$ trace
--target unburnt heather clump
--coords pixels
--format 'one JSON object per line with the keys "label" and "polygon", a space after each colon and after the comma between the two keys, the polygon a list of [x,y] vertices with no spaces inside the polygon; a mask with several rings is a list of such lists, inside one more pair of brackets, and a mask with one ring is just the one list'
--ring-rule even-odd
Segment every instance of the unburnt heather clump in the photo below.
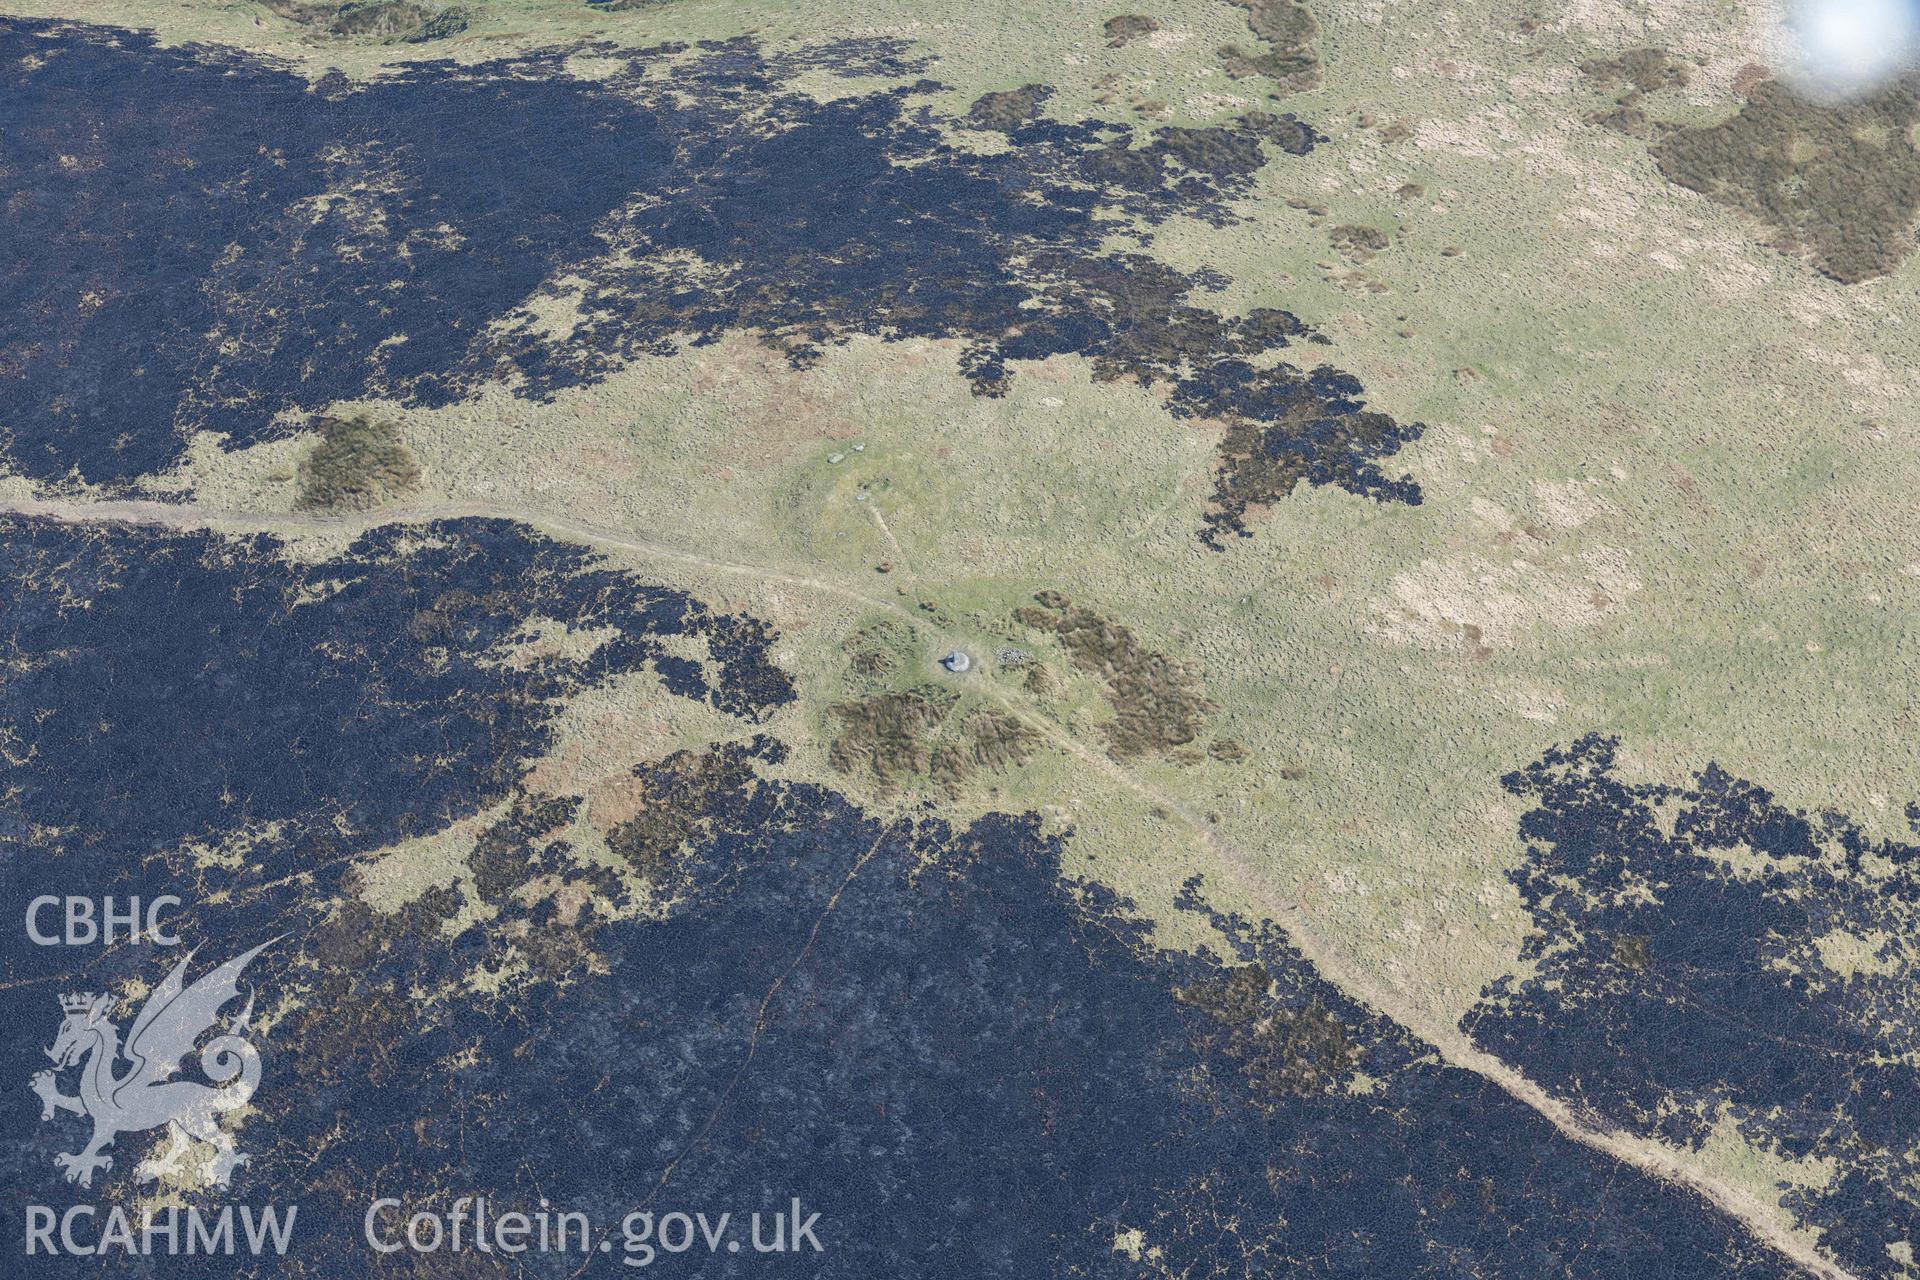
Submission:
{"label": "unburnt heather clump", "polygon": [[1118,48],[1137,38],[1159,30],[1159,24],[1155,19],[1144,15],[1118,15],[1107,20],[1102,26],[1107,39],[1108,47]]}
{"label": "unburnt heather clump", "polygon": [[1217,708],[1201,689],[1198,671],[1190,664],[1144,647],[1128,628],[1091,610],[1072,604],[1062,593],[1050,590],[1036,594],[1036,605],[1022,607],[1014,616],[1026,625],[1053,632],[1077,668],[1097,675],[1105,682],[1107,699],[1116,717],[1106,728],[1110,753],[1118,760],[1151,752],[1169,752],[1195,740],[1204,729],[1206,716]]}
{"label": "unburnt heather clump", "polygon": [[442,10],[434,14],[404,38],[409,43],[425,43],[455,35],[465,30],[469,25],[470,17],[467,11],[455,8]]}
{"label": "unburnt heather clump", "polygon": [[962,734],[955,740],[943,742],[934,748],[930,763],[931,778],[950,796],[957,796],[965,783],[982,771],[997,772],[1015,768],[1029,757],[1037,741],[1035,732],[1014,716],[982,707],[966,715]]}
{"label": "unburnt heather clump", "polygon": [[1357,261],[1363,261],[1390,246],[1391,240],[1386,232],[1371,226],[1355,224],[1341,224],[1328,229],[1329,244],[1344,255]]}
{"label": "unburnt heather clump", "polygon": [[1049,86],[1030,84],[1014,90],[986,93],[973,103],[966,118],[968,123],[976,127],[1005,132],[1011,131],[1037,118],[1043,105],[1052,92]]}
{"label": "unburnt heather clump", "polygon": [[955,695],[936,686],[924,685],[907,690],[879,694],[862,699],[834,704],[827,709],[840,728],[831,745],[828,759],[835,769],[848,774],[865,767],[881,784],[891,784],[929,772],[933,736],[955,704]]}
{"label": "unburnt heather clump", "polygon": [[340,511],[365,510],[383,505],[418,489],[423,471],[411,450],[399,440],[393,423],[362,414],[346,418],[319,416],[312,423],[322,436],[299,465],[297,507],[303,510]]}
{"label": "unburnt heather clump", "polygon": [[848,636],[843,645],[847,658],[849,672],[860,682],[878,682],[884,680],[900,668],[915,638],[909,629],[892,620],[883,620],[859,629]]}
{"label": "unburnt heather clump", "polygon": [[[882,620],[854,631],[844,644],[853,686],[875,690],[866,696],[843,701],[827,709],[836,731],[829,748],[829,762],[842,773],[867,772],[885,788],[925,779],[951,798],[960,795],[965,784],[982,771],[1002,771],[1019,766],[1032,751],[1037,735],[1016,716],[979,706],[958,714],[959,698],[952,690],[926,683],[902,691],[876,688],[908,664],[916,639],[910,630],[891,620]],[[1003,670],[1028,666],[1032,655],[1009,649],[1020,661],[1003,664]]]}
{"label": "unburnt heather clump", "polygon": [[1587,80],[1615,94],[1611,106],[1588,115],[1588,120],[1648,142],[1663,174],[1675,183],[1755,217],[1770,228],[1775,245],[1786,251],[1806,254],[1818,270],[1846,284],[1888,274],[1914,247],[1916,222],[1920,220],[1920,154],[1913,134],[1920,121],[1920,82],[1910,77],[1859,101],[1823,104],[1807,99],[1777,79],[1742,81],[1748,99],[1737,114],[1715,125],[1686,127],[1649,112],[1646,96],[1689,84],[1691,68],[1661,49],[1649,46],[1581,64]]}
{"label": "unburnt heather clump", "polygon": [[344,3],[327,3],[322,0],[267,0],[266,7],[276,15],[334,36],[370,37],[414,43],[422,43],[459,33],[468,26],[468,16],[458,8],[435,9],[409,0],[348,0]]}
{"label": "unburnt heather clump", "polygon": [[1739,113],[1721,124],[1674,131],[1652,149],[1661,170],[1673,182],[1752,215],[1769,225],[1780,248],[1807,253],[1818,270],[1846,284],[1887,274],[1914,249],[1916,220],[1920,218],[1920,152],[1915,149],[1914,130],[1920,119],[1920,85],[1909,78],[1857,102],[1826,105],[1809,102],[1775,79],[1756,85]]}
{"label": "unburnt heather clump", "polygon": [[1588,113],[1585,120],[1645,141],[1654,141],[1680,127],[1650,116],[1642,105],[1645,96],[1663,89],[1681,87],[1690,82],[1690,68],[1657,46],[1631,49],[1612,57],[1590,60],[1582,64],[1580,70],[1590,83],[1614,95],[1610,106]]}
{"label": "unburnt heather clump", "polygon": [[1224,46],[1219,52],[1226,71],[1235,78],[1260,75],[1276,82],[1276,90],[1284,94],[1313,88],[1319,83],[1319,62],[1313,44],[1319,33],[1318,25],[1309,8],[1298,0],[1232,0],[1248,12],[1247,27],[1266,48],[1250,51],[1237,45]]}
{"label": "unburnt heather clump", "polygon": [[1588,60],[1580,65],[1581,72],[1595,83],[1610,89],[1621,88],[1630,93],[1645,94],[1671,87],[1683,87],[1690,82],[1690,68],[1660,47],[1642,47],[1625,51],[1612,57]]}

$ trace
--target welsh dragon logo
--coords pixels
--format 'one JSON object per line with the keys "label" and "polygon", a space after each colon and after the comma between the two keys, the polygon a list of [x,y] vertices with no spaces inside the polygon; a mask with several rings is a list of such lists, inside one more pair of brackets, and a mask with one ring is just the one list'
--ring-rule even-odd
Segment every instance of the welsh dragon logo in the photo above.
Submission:
{"label": "welsh dragon logo", "polygon": [[[224,1031],[199,1050],[200,1067],[213,1084],[169,1079],[204,1032],[214,1027],[220,1008],[237,996],[240,973],[269,943],[263,943],[185,986],[184,975],[193,954],[181,960],[146,1000],[123,1042],[109,1014],[113,996],[83,992],[60,997],[64,1019],[53,1045],[46,1051],[57,1067],[33,1075],[30,1088],[41,1098],[43,1123],[62,1110],[89,1117],[95,1126],[90,1140],[79,1153],[55,1155],[67,1181],[90,1187],[96,1170],[112,1168],[112,1157],[100,1153],[120,1135],[170,1126],[171,1143],[161,1156],[138,1163],[135,1179],[144,1183],[177,1169],[193,1138],[216,1148],[207,1170],[215,1185],[228,1186],[233,1170],[248,1160],[216,1122],[220,1115],[248,1102],[262,1078],[259,1052],[243,1035],[253,1009],[253,995]],[[57,1072],[82,1063],[77,1095],[60,1093]]]}

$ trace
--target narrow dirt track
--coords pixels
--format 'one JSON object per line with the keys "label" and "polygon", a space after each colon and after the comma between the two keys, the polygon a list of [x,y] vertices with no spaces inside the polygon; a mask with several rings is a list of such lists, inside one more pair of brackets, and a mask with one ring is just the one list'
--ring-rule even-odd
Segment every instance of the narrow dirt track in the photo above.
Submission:
{"label": "narrow dirt track", "polygon": [[[1820,1255],[1806,1239],[1780,1226],[1774,1212],[1744,1190],[1727,1185],[1687,1165],[1668,1147],[1637,1136],[1596,1127],[1501,1060],[1479,1049],[1455,1027],[1435,1020],[1388,989],[1319,936],[1311,919],[1295,904],[1279,900],[1261,880],[1250,858],[1218,837],[1208,824],[1097,750],[1089,748],[1008,690],[983,680],[978,686],[1011,714],[1109,780],[1177,816],[1212,857],[1219,873],[1288,933],[1293,944],[1327,980],[1429,1043],[1447,1064],[1481,1076],[1541,1115],[1563,1135],[1642,1171],[1691,1190],[1743,1224],[1758,1238],[1811,1274],[1830,1280],[1856,1280],[1853,1274]],[[0,513],[71,523],[120,523],[176,529],[281,534],[308,532],[355,533],[387,524],[461,518],[503,519],[520,523],[557,537],[838,596],[895,614],[922,630],[929,624],[925,615],[887,599],[809,574],[716,558],[616,529],[529,508],[507,505],[453,504],[394,507],[357,515],[267,514],[146,501],[0,500]]]}

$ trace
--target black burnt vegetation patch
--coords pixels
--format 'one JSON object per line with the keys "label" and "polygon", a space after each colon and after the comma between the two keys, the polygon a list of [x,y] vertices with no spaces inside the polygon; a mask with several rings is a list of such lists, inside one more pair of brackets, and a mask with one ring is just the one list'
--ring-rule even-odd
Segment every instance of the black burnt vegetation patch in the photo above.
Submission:
{"label": "black burnt vegetation patch", "polygon": [[413,452],[397,438],[397,429],[392,422],[362,413],[345,417],[319,415],[311,424],[321,437],[298,465],[297,509],[325,511],[357,511],[381,506],[414,492],[421,482],[422,469]]}
{"label": "black burnt vegetation patch", "polygon": [[[1322,981],[1278,931],[1217,915],[1191,889],[1183,901],[1228,939],[1229,961],[1156,952],[1128,903],[1061,875],[1062,844],[1028,817],[993,814],[962,828],[916,813],[883,821],[827,789],[768,778],[784,749],[762,736],[634,766],[632,812],[608,841],[667,908],[635,919],[624,878],[568,846],[585,798],[531,793],[513,761],[544,748],[557,706],[594,682],[651,667],[681,696],[708,699],[748,724],[791,695],[766,658],[770,633],[503,522],[466,521],[375,531],[324,563],[291,563],[271,541],[10,520],[3,527],[11,594],[0,609],[10,661],[0,720],[11,771],[0,819],[0,894],[184,891],[175,926],[209,961],[276,938],[248,977],[283,1012],[261,1036],[267,1074],[240,1131],[247,1203],[299,1203],[298,1231],[275,1276],[353,1278],[387,1269],[361,1238],[369,1200],[461,1189],[506,1210],[548,1199],[611,1227],[663,1178],[673,1203],[775,1207],[794,1195],[823,1212],[819,1276],[1134,1275],[1114,1239],[1136,1229],[1181,1273],[1228,1274],[1254,1256],[1301,1276],[1447,1274],[1775,1280],[1786,1268],[1705,1204],[1566,1140],[1494,1085],[1437,1064],[1430,1050]],[[151,947],[0,951],[0,1054],[32,1062],[51,1034],[59,990],[127,991],[156,977]],[[435,885],[393,909],[364,902],[360,866],[379,849],[496,808],[463,861],[464,885]],[[82,1121],[41,1124],[32,1106],[0,1112],[0,1180],[19,1204],[41,1194]],[[604,637],[586,654],[507,662],[535,618]],[[195,1257],[197,1278],[257,1275],[253,1258]],[[49,1276],[98,1274],[97,1258],[43,1259]],[[674,637],[704,637],[710,662],[670,657]],[[126,1179],[143,1139],[123,1135],[111,1179]],[[737,1274],[724,1255],[688,1257],[694,1274]],[[188,841],[231,855],[202,863]],[[204,1206],[235,1193],[188,1191]]]}
{"label": "black burnt vegetation patch", "polygon": [[[15,390],[11,465],[36,480],[128,484],[177,462],[193,430],[221,431],[236,448],[285,429],[285,412],[378,396],[431,407],[455,401],[494,379],[536,398],[603,377],[630,358],[748,332],[805,366],[853,334],[961,340],[963,373],[979,395],[1003,394],[1018,362],[1079,354],[1103,377],[1171,388],[1176,415],[1227,423],[1271,465],[1226,460],[1210,542],[1304,479],[1383,501],[1418,501],[1418,487],[1379,469],[1420,428],[1374,423],[1351,379],[1284,359],[1307,330],[1281,310],[1227,316],[1199,300],[1225,282],[1205,272],[1179,273],[1147,255],[1154,227],[1177,215],[1224,224],[1261,167],[1322,141],[1306,122],[1263,111],[1206,130],[1050,120],[1041,85],[984,97],[973,122],[1002,131],[1008,144],[990,156],[953,145],[955,126],[919,101],[931,80],[819,101],[784,86],[802,72],[903,80],[920,68],[887,42],[848,42],[772,56],[746,40],[637,52],[594,47],[630,69],[590,84],[566,76],[563,50],[464,68],[433,62],[356,87],[335,76],[313,85],[256,60],[199,49],[161,49],[139,34],[19,21],[0,31],[0,54],[11,68],[10,126],[0,137],[6,267],[0,290],[0,370]],[[524,309],[550,279],[578,280],[577,325],[557,336]]]}
{"label": "black burnt vegetation patch", "polygon": [[574,819],[579,803],[570,798],[518,795],[505,815],[481,831],[466,859],[474,890],[482,900],[499,900],[553,862],[544,851],[553,836]]}
{"label": "black burnt vegetation patch", "polygon": [[[1202,385],[1176,387],[1173,403],[1174,413],[1207,414],[1226,422],[1212,507],[1205,518],[1204,540],[1218,548],[1226,534],[1251,537],[1247,516],[1288,495],[1302,481],[1323,486],[1348,473],[1355,458],[1390,455],[1420,434],[1420,427],[1399,424],[1387,414],[1363,408],[1361,386],[1353,377],[1322,365],[1304,379],[1279,378],[1247,361],[1231,359],[1214,364]],[[1418,503],[1420,491],[1406,478],[1386,485],[1378,495]],[[1256,413],[1238,411],[1242,404],[1260,406]]]}
{"label": "black burnt vegetation patch", "polygon": [[753,786],[752,756],[742,750],[677,751],[664,760],[635,767],[632,774],[639,786],[633,801],[637,811],[607,832],[606,843],[643,879],[656,888],[672,892],[686,886],[691,842],[712,830],[710,816],[716,804],[735,798]]}
{"label": "black burnt vegetation patch", "polygon": [[[354,899],[351,871],[326,861],[228,900],[195,895],[177,922],[211,957],[283,934],[248,977],[294,1004],[261,1039],[268,1073],[240,1132],[248,1202],[300,1204],[298,1231],[275,1275],[349,1280],[388,1272],[361,1238],[367,1205],[377,1195],[484,1194],[498,1213],[548,1200],[611,1228],[657,1186],[656,1204],[818,1208],[825,1254],[806,1254],[807,1274],[856,1280],[890,1276],[1147,1275],[1114,1242],[1134,1230],[1173,1274],[1237,1275],[1255,1258],[1263,1273],[1308,1277],[1471,1275],[1481,1279],[1782,1280],[1793,1272],[1703,1202],[1567,1140],[1491,1083],[1439,1065],[1428,1048],[1323,982],[1279,932],[1211,912],[1192,885],[1184,902],[1224,933],[1229,959],[1156,952],[1129,904],[1095,885],[1062,878],[1060,842],[1029,817],[994,814],[961,828],[921,815],[882,821],[827,789],[766,779],[782,748],[762,737],[640,767],[671,816],[647,844],[668,856],[678,889],[663,918],[621,919],[620,889],[555,838],[578,798],[525,798],[482,836],[472,863],[497,914],[460,929],[460,893],[443,887],[388,912]],[[44,1042],[57,991],[151,977],[152,955],[122,948],[61,956],[58,981],[0,986],[0,1048],[26,1062]],[[63,1138],[21,1106],[0,1115],[0,1179],[23,1194],[49,1177]],[[83,815],[71,841],[105,849],[124,871],[152,860]],[[34,884],[62,864],[36,843],[7,866]],[[194,1258],[197,1278],[256,1274],[252,1258]],[[727,1253],[678,1258],[690,1275],[745,1275]],[[44,1259],[48,1276],[96,1274],[96,1259]],[[586,878],[586,897],[539,891],[555,875]]]}
{"label": "black burnt vegetation patch", "polygon": [[[429,833],[511,794],[524,769],[549,746],[552,719],[568,697],[630,672],[652,671],[668,691],[752,722],[793,697],[790,682],[767,657],[776,635],[756,618],[715,612],[689,596],[605,567],[591,554],[502,521],[465,520],[374,529],[335,558],[307,564],[284,559],[275,541],[12,519],[0,524],[0,568],[13,586],[0,610],[0,634],[13,663],[0,687],[0,740],[9,744],[6,845],[32,838],[81,862],[108,851],[82,843],[81,831],[141,853],[274,823],[282,835],[241,878],[285,874],[305,862]],[[522,657],[541,626],[599,637],[577,654]],[[704,641],[707,657],[696,662],[671,648],[670,639]]]}
{"label": "black burnt vegetation patch", "polygon": [[1255,1095],[1267,1099],[1267,1107],[1288,1095],[1315,1094],[1348,1080],[1360,1054],[1341,1021],[1316,999],[1294,1008],[1270,999],[1273,978],[1258,962],[1229,968],[1223,976],[1175,989],[1176,1000],[1204,1011],[1216,1025],[1203,1029],[1197,1037],[1202,1044],[1238,1062]]}
{"label": "black burnt vegetation patch", "polygon": [[1522,954],[1535,976],[1496,982],[1464,1024],[1478,1043],[1560,1095],[1622,1127],[1697,1149],[1719,1123],[1732,1123],[1746,1141],[1786,1159],[1830,1162],[1835,1172],[1823,1187],[1783,1188],[1782,1201],[1820,1233],[1823,1247],[1857,1275],[1906,1275],[1888,1247],[1920,1237],[1920,1213],[1909,1192],[1920,1172],[1919,1004],[1913,993],[1920,906],[1920,847],[1871,838],[1842,814],[1801,812],[1781,804],[1764,788],[1709,766],[1685,785],[1632,784],[1616,776],[1614,740],[1591,735],[1502,780],[1509,792],[1533,804],[1520,823],[1527,861],[1510,874],[1534,920]]}
{"label": "black burnt vegetation patch", "polygon": [[592,250],[594,225],[637,189],[658,183],[663,149],[648,116],[612,94],[584,91],[562,73],[559,53],[461,71],[433,62],[356,89],[337,76],[313,85],[264,61],[198,47],[160,48],[144,33],[13,20],[0,26],[0,58],[8,68],[7,128],[0,132],[0,372],[9,388],[12,465],[34,479],[127,482],[175,463],[191,430],[223,431],[236,448],[282,431],[274,416],[381,393],[422,404],[447,404],[471,384],[456,372],[476,335],[569,259]]}

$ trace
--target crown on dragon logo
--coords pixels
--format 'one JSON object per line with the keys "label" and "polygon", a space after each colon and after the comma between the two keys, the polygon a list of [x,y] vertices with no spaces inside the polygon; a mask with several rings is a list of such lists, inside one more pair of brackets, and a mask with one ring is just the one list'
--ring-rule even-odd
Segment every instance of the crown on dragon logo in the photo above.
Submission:
{"label": "crown on dragon logo", "polygon": [[[92,1119],[93,1136],[79,1152],[54,1157],[68,1180],[90,1188],[97,1171],[112,1168],[113,1158],[103,1152],[120,1135],[167,1128],[172,1141],[168,1149],[137,1164],[135,1181],[149,1182],[176,1169],[195,1141],[213,1146],[216,1152],[205,1172],[215,1185],[227,1187],[234,1169],[248,1162],[218,1118],[248,1102],[262,1078],[260,1054],[247,1033],[255,1002],[251,993],[240,1012],[220,1027],[220,1009],[238,996],[241,972],[276,939],[254,947],[188,984],[186,975],[193,953],[176,963],[163,981],[149,992],[124,1039],[110,1012],[115,1001],[111,993],[69,992],[58,996],[65,1019],[52,1046],[45,1051],[54,1067],[32,1075],[29,1087],[40,1098],[43,1123],[62,1111]],[[171,1077],[194,1051],[207,1083]],[[71,1095],[61,1092],[57,1073],[79,1068],[79,1092]]]}

